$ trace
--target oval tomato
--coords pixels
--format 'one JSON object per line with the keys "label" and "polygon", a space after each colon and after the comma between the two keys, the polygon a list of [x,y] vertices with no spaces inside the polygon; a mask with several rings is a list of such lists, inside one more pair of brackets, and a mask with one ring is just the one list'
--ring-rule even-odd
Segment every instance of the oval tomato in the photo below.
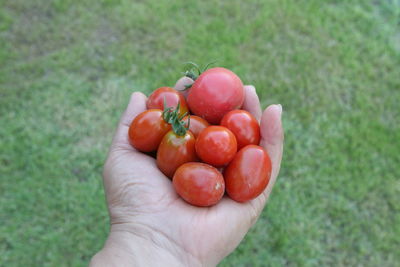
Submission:
{"label": "oval tomato", "polygon": [[184,200],[193,205],[200,206],[210,206],[215,204],[223,197],[225,188],[224,180],[222,174],[215,168],[209,165],[202,163],[196,163],[192,162],[190,163],[186,163],[182,165],[177,169],[173,178],[173,185],[176,191]]}
{"label": "oval tomato", "polygon": [[236,139],[234,135],[230,130],[225,127],[221,126],[210,126],[205,129],[201,131],[197,139],[195,144],[197,155],[205,162],[212,165],[217,166],[222,166],[228,163],[232,160],[235,155],[237,151],[237,144]]}
{"label": "oval tomato", "polygon": [[229,196],[234,200],[240,202],[244,202],[255,198],[261,194],[265,189],[269,182],[271,173],[271,162],[269,156],[262,147],[254,145],[248,145],[240,150],[225,170],[224,175],[226,186],[226,190]]}
{"label": "oval tomato", "polygon": [[[209,124],[207,121],[200,117],[193,115],[191,115],[190,118],[190,122],[189,129],[193,134],[196,139],[201,131],[209,126]],[[187,128],[188,116],[187,116],[183,118],[184,123],[185,121],[185,125]]]}
{"label": "oval tomato", "polygon": [[251,144],[258,145],[260,141],[260,127],[257,120],[248,112],[244,110],[233,110],[226,114],[221,121],[221,125],[226,127],[233,132],[236,138],[238,145],[238,150],[247,145]]}
{"label": "oval tomato", "polygon": [[165,98],[167,108],[168,107],[173,107],[174,110],[179,102],[180,104],[179,114],[182,115],[188,112],[188,108],[187,103],[184,97],[181,93],[174,89],[170,87],[161,87],[157,89],[149,96],[149,97],[147,101],[147,108],[150,109],[159,109],[164,110],[164,100]]}
{"label": "oval tomato", "polygon": [[191,87],[187,97],[187,102],[192,113],[205,119],[212,124],[218,124],[224,115],[228,112],[232,110],[241,108],[244,100],[244,92],[243,83],[237,75],[228,69],[218,67],[209,69],[202,73],[194,82]]}
{"label": "oval tomato", "polygon": [[165,122],[162,115],[162,111],[158,109],[151,109],[143,112],[138,115],[132,122],[129,128],[128,136],[130,144],[139,151],[146,152],[156,151],[163,137],[171,128],[171,126]]}
{"label": "oval tomato", "polygon": [[197,161],[197,158],[195,150],[195,138],[191,132],[187,131],[185,135],[181,136],[177,135],[173,131],[169,131],[163,138],[158,148],[157,155],[157,166],[167,177],[172,178],[177,168],[186,162],[190,162]]}

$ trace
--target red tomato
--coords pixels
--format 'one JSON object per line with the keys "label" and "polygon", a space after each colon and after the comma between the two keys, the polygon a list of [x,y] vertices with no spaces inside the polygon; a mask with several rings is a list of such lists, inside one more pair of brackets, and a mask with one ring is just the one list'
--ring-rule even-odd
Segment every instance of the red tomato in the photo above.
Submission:
{"label": "red tomato", "polygon": [[271,171],[271,162],[269,156],[262,147],[254,145],[248,145],[240,150],[225,170],[224,172],[227,194],[234,200],[240,202],[244,202],[255,198],[261,194],[267,186],[270,179]]}
{"label": "red tomato", "polygon": [[209,165],[202,163],[192,163],[186,163],[182,165],[177,169],[173,178],[173,185],[176,191],[184,200],[193,205],[200,206],[210,206],[215,204],[223,197],[225,188],[223,176],[217,169]]}
{"label": "red tomato", "polygon": [[188,112],[188,107],[185,99],[183,95],[179,92],[172,88],[168,87],[163,87],[156,89],[149,97],[147,101],[147,108],[150,109],[159,109],[164,110],[164,99],[165,97],[167,107],[171,107],[175,108],[176,107],[178,103],[180,103],[180,107],[179,114],[182,115]]}
{"label": "red tomato", "polygon": [[149,152],[157,150],[158,146],[160,143],[163,137],[171,128],[171,126],[165,122],[162,116],[162,111],[158,109],[151,109],[143,112],[138,115],[133,121],[130,126],[128,134],[129,136],[129,141],[133,147],[140,151],[145,152]]}
{"label": "red tomato", "polygon": [[[196,139],[201,131],[209,126],[209,124],[207,121],[200,117],[193,115],[191,115],[190,118],[190,122],[189,129],[193,134]],[[187,116],[183,118],[183,120],[186,124],[185,125],[187,126],[188,117]]]}
{"label": "red tomato", "polygon": [[233,110],[226,114],[221,121],[221,125],[226,127],[233,132],[236,138],[238,145],[238,150],[247,145],[251,144],[258,145],[260,141],[260,127],[257,120],[248,112],[244,110]]}
{"label": "red tomato", "polygon": [[205,129],[201,131],[195,143],[197,155],[205,162],[212,165],[217,166],[222,166],[228,163],[232,160],[235,155],[237,151],[237,144],[236,139],[233,133],[228,129],[224,127],[220,126],[210,126]]}
{"label": "red tomato", "polygon": [[228,69],[218,67],[209,69],[202,73],[195,81],[190,89],[187,99],[189,107],[192,113],[205,119],[212,124],[218,124],[224,115],[228,112],[232,110],[241,108],[244,100],[244,90],[242,82],[238,76]]}
{"label": "red tomato", "polygon": [[157,155],[157,166],[167,177],[172,178],[177,168],[183,164],[187,162],[197,161],[197,158],[195,150],[195,138],[191,132],[187,131],[185,135],[181,136],[177,135],[173,131],[169,131],[163,138],[158,148]]}

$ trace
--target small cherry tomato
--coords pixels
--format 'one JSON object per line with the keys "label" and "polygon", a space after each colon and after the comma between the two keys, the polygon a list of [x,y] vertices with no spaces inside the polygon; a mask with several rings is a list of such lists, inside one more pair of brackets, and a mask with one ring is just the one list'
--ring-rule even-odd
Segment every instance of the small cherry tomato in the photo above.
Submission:
{"label": "small cherry tomato", "polygon": [[188,105],[192,113],[205,119],[212,124],[218,124],[224,115],[228,112],[232,110],[241,108],[244,100],[244,90],[243,83],[237,75],[228,69],[218,67],[209,69],[202,73],[195,81],[192,85],[188,94],[187,99]]}
{"label": "small cherry tomato", "polygon": [[179,195],[187,202],[193,205],[200,206],[210,206],[216,204],[223,197],[225,188],[223,176],[217,169],[207,164],[194,162],[186,163],[182,165],[177,169],[173,178],[173,185],[178,195]]}
{"label": "small cherry tomato", "polygon": [[[193,115],[191,115],[190,118],[190,122],[189,129],[193,134],[196,139],[201,131],[209,126],[209,123],[204,119],[200,117]],[[185,126],[187,126],[188,118],[188,116],[187,116],[183,118],[184,123],[185,121]]]}
{"label": "small cherry tomato", "polygon": [[245,146],[250,144],[259,145],[260,139],[260,127],[257,120],[248,112],[244,110],[233,110],[226,114],[221,121],[221,125],[227,128],[233,132],[236,138],[238,145],[238,150]]}
{"label": "small cherry tomato", "polygon": [[197,158],[195,150],[195,139],[192,133],[188,131],[182,136],[177,135],[174,131],[169,131],[163,138],[158,148],[157,155],[157,166],[167,177],[172,178],[177,168],[186,162],[190,162],[197,161]]}
{"label": "small cherry tomato", "polygon": [[197,155],[205,162],[214,166],[222,166],[228,163],[232,160],[235,155],[237,151],[237,144],[236,139],[234,135],[230,130],[225,127],[221,126],[210,126],[205,129],[201,131],[195,143]]}
{"label": "small cherry tomato", "polygon": [[146,152],[156,151],[163,137],[172,127],[164,121],[163,116],[163,112],[158,109],[151,109],[143,112],[138,115],[132,122],[129,128],[128,137],[129,135],[129,141],[133,147],[140,151]]}
{"label": "small cherry tomato", "polygon": [[182,115],[188,112],[188,107],[186,101],[184,97],[181,93],[174,89],[170,87],[161,87],[157,89],[149,96],[149,97],[147,101],[147,108],[150,109],[159,109],[164,110],[164,100],[165,98],[167,108],[168,107],[172,107],[174,110],[179,102],[180,104],[179,114]]}
{"label": "small cherry tomato", "polygon": [[271,162],[269,156],[262,147],[254,145],[248,145],[240,150],[224,171],[224,176],[228,195],[234,200],[240,202],[244,202],[255,198],[261,194],[269,183],[271,172]]}

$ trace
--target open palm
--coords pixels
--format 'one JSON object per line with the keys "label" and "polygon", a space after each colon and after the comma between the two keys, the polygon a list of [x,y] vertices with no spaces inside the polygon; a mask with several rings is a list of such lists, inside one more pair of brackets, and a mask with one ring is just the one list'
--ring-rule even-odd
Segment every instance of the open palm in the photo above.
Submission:
{"label": "open palm", "polygon": [[[283,145],[283,133],[281,123],[281,107],[277,105],[269,106],[262,114],[256,90],[251,86],[245,86],[246,96],[243,108],[252,113],[261,123],[261,144],[267,151],[271,158],[272,164],[272,173],[270,182],[264,193],[257,198],[246,203],[238,203],[225,196],[217,205],[206,208],[201,208],[192,206],[183,201],[174,191],[171,181],[157,168],[155,159],[134,149],[128,142],[128,128],[134,117],[146,109],[146,97],[141,93],[133,93],[126,111],[122,117],[113,141],[104,169],[104,182],[111,221],[111,232],[124,236],[124,242],[141,240],[145,243],[150,242],[158,249],[167,251],[171,256],[179,259],[183,265],[215,265],[233,250],[238,245],[260,214],[270,193],[279,171]],[[182,89],[187,80],[183,78],[177,82],[176,89]]]}

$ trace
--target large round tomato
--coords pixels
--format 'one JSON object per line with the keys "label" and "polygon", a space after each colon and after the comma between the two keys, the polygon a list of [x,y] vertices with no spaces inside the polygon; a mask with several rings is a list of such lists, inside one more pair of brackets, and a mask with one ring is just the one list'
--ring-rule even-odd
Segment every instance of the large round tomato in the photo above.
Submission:
{"label": "large round tomato", "polygon": [[193,163],[186,163],[182,165],[177,169],[173,178],[173,185],[176,191],[184,200],[193,205],[200,206],[210,206],[215,204],[223,197],[225,188],[223,176],[217,169],[209,165],[202,163]]}
{"label": "large round tomato", "polygon": [[205,119],[212,124],[218,124],[224,115],[228,112],[232,110],[241,108],[244,100],[244,90],[242,82],[238,76],[228,69],[218,67],[209,69],[202,73],[194,82],[188,94],[187,99],[189,107],[192,113]]}
{"label": "large round tomato", "polygon": [[258,145],[260,141],[260,127],[257,120],[248,112],[244,110],[233,110],[226,114],[221,121],[221,125],[226,127],[233,132],[236,138],[238,145],[238,150],[247,145],[251,144]]}
{"label": "large round tomato", "polygon": [[179,92],[172,88],[168,87],[161,87],[157,89],[149,96],[149,97],[147,101],[147,108],[150,109],[159,109],[164,110],[164,99],[165,99],[167,107],[171,107],[176,108],[177,104],[180,103],[180,107],[179,114],[182,115],[188,112],[188,107],[185,99],[183,95]]}
{"label": "large round tomato", "polygon": [[271,162],[269,156],[262,147],[254,145],[248,145],[240,150],[224,171],[224,176],[228,195],[234,200],[240,202],[244,202],[255,198],[263,192],[269,182],[271,173]]}
{"label": "large round tomato", "polygon": [[212,165],[217,166],[222,166],[228,163],[232,160],[235,155],[237,151],[237,144],[236,139],[234,135],[230,130],[225,127],[221,126],[210,126],[205,129],[201,131],[196,141],[196,151],[198,156],[205,162]]}
{"label": "large round tomato", "polygon": [[128,134],[131,145],[138,150],[144,152],[156,151],[163,137],[171,128],[171,126],[165,122],[162,115],[162,111],[158,109],[151,109],[143,112],[138,115],[132,122],[130,126]]}
{"label": "large round tomato", "polygon": [[[189,130],[192,132],[195,137],[196,139],[201,131],[209,126],[209,124],[207,121],[200,117],[193,115],[190,116]],[[184,120],[186,127],[188,123],[188,116],[187,116],[183,118],[183,122]]]}
{"label": "large round tomato", "polygon": [[183,164],[189,162],[196,161],[197,159],[195,148],[195,138],[191,132],[187,131],[185,135],[181,136],[177,135],[171,130],[164,136],[158,148],[157,155],[157,166],[167,177],[172,178],[177,168]]}

